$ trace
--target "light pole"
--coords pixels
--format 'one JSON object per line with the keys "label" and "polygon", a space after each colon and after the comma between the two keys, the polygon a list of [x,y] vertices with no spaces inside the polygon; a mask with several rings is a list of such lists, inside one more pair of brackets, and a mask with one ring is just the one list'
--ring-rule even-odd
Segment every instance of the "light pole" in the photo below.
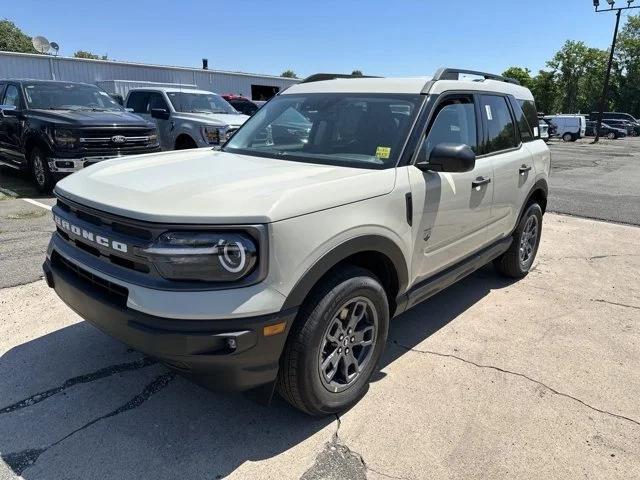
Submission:
{"label": "light pole", "polygon": [[609,8],[600,9],[600,0],[593,0],[593,4],[597,13],[616,11],[616,21],[606,74],[602,93],[599,104],[595,136],[593,143],[597,143],[599,140],[603,114],[605,108],[614,56],[620,19],[622,10],[636,9],[640,7],[640,6],[632,6],[635,0],[626,0],[627,6],[615,8],[615,0],[606,0],[609,6]]}

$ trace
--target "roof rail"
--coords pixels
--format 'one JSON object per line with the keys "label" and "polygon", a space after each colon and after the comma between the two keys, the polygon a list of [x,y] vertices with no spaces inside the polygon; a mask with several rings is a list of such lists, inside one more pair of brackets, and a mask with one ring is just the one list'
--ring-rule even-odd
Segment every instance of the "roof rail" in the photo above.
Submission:
{"label": "roof rail", "polygon": [[482,77],[487,80],[492,80],[501,81],[518,85],[520,85],[519,81],[515,79],[501,76],[499,75],[483,72],[470,70],[453,68],[442,68],[437,70],[431,81],[446,80],[459,80],[460,74],[464,74],[478,76]]}
{"label": "roof rail", "polygon": [[309,83],[313,82],[331,80],[341,78],[341,79],[368,78],[379,78],[379,77],[364,75],[341,74],[323,73],[318,73],[307,77],[299,83]]}

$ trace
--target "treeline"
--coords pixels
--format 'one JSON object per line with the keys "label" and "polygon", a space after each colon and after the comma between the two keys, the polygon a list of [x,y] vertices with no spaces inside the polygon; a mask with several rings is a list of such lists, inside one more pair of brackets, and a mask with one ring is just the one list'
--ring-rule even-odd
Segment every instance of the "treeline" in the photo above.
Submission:
{"label": "treeline", "polygon": [[[562,113],[588,113],[597,110],[603,87],[605,73],[608,61],[609,51],[593,48],[580,41],[567,41],[564,45],[547,64],[547,69],[541,70],[533,77],[529,69],[521,67],[510,67],[502,75],[517,79],[524,85],[531,89],[535,97],[538,110],[547,114]],[[627,22],[619,33],[605,111],[623,111],[640,118],[640,15],[629,17]]]}

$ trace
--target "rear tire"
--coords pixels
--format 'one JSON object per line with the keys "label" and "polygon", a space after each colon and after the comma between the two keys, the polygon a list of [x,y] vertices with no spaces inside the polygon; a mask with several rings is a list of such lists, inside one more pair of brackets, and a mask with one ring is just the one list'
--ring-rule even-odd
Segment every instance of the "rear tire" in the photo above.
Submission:
{"label": "rear tire", "polygon": [[527,207],[512,235],[513,240],[509,249],[504,253],[493,261],[495,268],[502,274],[508,277],[518,279],[525,277],[530,270],[538,250],[542,229],[542,210],[539,204],[535,203],[531,203]]}
{"label": "rear tire", "polygon": [[344,411],[359,401],[367,392],[370,378],[376,368],[387,339],[389,319],[389,307],[386,292],[376,277],[370,271],[354,266],[345,266],[331,274],[315,288],[305,301],[293,326],[281,357],[277,388],[281,396],[293,406],[310,415],[321,416]]}
{"label": "rear tire", "polygon": [[28,154],[29,168],[33,179],[39,192],[45,194],[50,193],[56,182],[52,173],[49,167],[45,152],[41,147],[33,147]]}
{"label": "rear tire", "polygon": [[566,142],[574,141],[573,136],[571,133],[565,133],[564,135],[563,133],[562,139],[565,143]]}

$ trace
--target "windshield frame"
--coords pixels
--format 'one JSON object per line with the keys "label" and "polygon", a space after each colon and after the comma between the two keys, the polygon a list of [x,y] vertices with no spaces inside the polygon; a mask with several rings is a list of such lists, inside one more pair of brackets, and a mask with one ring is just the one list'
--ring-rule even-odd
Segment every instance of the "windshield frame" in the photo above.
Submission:
{"label": "windshield frame", "polygon": [[[415,93],[367,92],[352,93],[348,92],[321,92],[316,93],[292,94],[278,95],[265,104],[236,131],[233,137],[222,146],[221,150],[225,152],[255,157],[315,164],[374,170],[383,170],[396,167],[404,160],[406,147],[412,137],[418,121],[428,99],[427,95]],[[310,155],[280,154],[274,151],[263,151],[252,149],[231,147],[229,144],[237,134],[257,120],[257,115],[269,104],[277,102],[279,98],[288,99],[303,97],[309,98],[313,96],[331,96],[331,95],[351,97],[373,98],[377,97],[405,102],[413,103],[413,110],[410,115],[405,131],[402,136],[402,141],[398,149],[397,156],[394,161],[377,163],[337,157],[330,158],[325,154]]]}
{"label": "windshield frame", "polygon": [[[124,108],[111,97],[108,92],[95,85],[73,82],[41,82],[34,81],[30,82],[24,82],[21,84],[26,109],[31,110],[71,111],[118,112],[124,111]],[[70,86],[79,90],[83,89],[95,92],[96,98],[101,97],[103,102],[106,100],[107,106],[101,107],[91,107],[87,105],[74,105],[70,104],[52,105],[45,107],[33,104],[33,99],[30,98],[31,90],[39,87],[56,89],[61,90]],[[66,108],[65,105],[78,108]]]}

